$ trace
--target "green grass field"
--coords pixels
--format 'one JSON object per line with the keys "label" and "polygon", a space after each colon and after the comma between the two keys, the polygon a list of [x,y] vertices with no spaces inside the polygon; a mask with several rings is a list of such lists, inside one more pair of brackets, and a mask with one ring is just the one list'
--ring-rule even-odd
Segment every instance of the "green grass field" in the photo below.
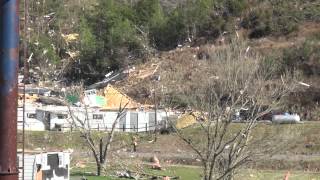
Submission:
{"label": "green grass field", "polygon": [[[286,125],[264,124],[259,124],[252,134],[256,143],[249,148],[256,152],[263,152],[264,147],[273,147],[273,150],[280,155],[284,155],[283,159],[277,160],[269,159],[257,160],[253,166],[247,167],[260,170],[243,170],[237,175],[236,180],[282,180],[287,172],[286,169],[292,169],[289,180],[320,180],[320,173],[312,173],[302,171],[307,170],[319,172],[320,162],[318,154],[320,151],[320,140],[319,135],[320,123],[316,122],[311,122],[303,124],[290,124]],[[40,148],[60,150],[71,148],[79,152],[89,152],[87,148],[84,144],[79,133],[75,132],[62,133],[60,132],[26,132],[26,139],[27,149]],[[177,153],[176,148],[183,149],[182,143],[177,142],[179,140],[174,134],[168,135],[159,135],[157,143],[151,144],[147,142],[150,138],[148,134],[139,134],[141,141],[138,148],[143,148],[145,152],[152,152],[157,149],[163,153]],[[179,166],[168,166],[165,171],[154,171],[144,168],[144,171],[148,173],[173,176],[178,176],[183,180],[195,180],[200,179],[201,170],[199,167],[187,166]],[[87,167],[95,165],[87,165],[86,169],[77,169],[74,164],[79,160],[87,160],[93,162],[89,158],[74,154],[71,165],[72,169],[73,180],[79,180],[84,172],[95,172],[95,167]],[[130,149],[130,140],[131,134],[127,133],[116,133],[114,146],[123,146]],[[196,141],[201,142],[201,138],[198,127],[194,127],[183,130]],[[233,124],[229,132],[231,134],[241,128],[242,124]],[[115,179],[111,177],[100,177],[88,176],[88,180],[109,179]],[[128,164],[132,159],[125,157],[121,160]],[[299,158],[295,159],[293,158],[300,155],[305,155],[306,159]],[[171,142],[175,142],[174,146],[167,143],[169,138]],[[102,133],[93,133],[98,137]],[[273,169],[269,171],[262,170],[263,169]],[[113,167],[112,168],[121,170],[121,168]],[[261,146],[265,144],[269,146]]]}
{"label": "green grass field", "polygon": [[[172,176],[176,176],[180,177],[181,180],[201,180],[201,170],[199,167],[185,166],[171,166],[173,167],[169,167],[162,171],[151,170],[147,170],[145,171],[149,174],[162,175]],[[287,171],[271,171],[263,170],[265,171],[250,170],[244,169],[246,170],[240,170],[240,173],[236,175],[235,180],[283,180],[284,177],[287,173]],[[293,171],[289,173],[289,179],[292,180],[320,180],[320,173],[304,172],[297,171]],[[120,180],[119,178],[109,177],[103,177],[87,176],[85,177],[89,180]],[[73,180],[80,180],[81,176],[74,176],[70,179]]]}
{"label": "green grass field", "polygon": [[[300,124],[277,125],[273,124],[269,125],[263,124],[259,124],[254,130],[252,135],[257,141],[261,142],[261,140],[268,141],[272,143],[272,145],[285,142],[286,146],[282,150],[283,153],[289,151],[295,153],[301,154],[319,152],[320,150],[320,140],[318,137],[319,135],[320,123],[316,122],[308,122],[310,123]],[[65,149],[69,148],[78,149],[83,149],[85,146],[84,140],[80,136],[79,132],[68,132],[64,133],[58,132],[26,132],[26,148],[29,149],[39,148],[52,149]],[[128,133],[117,133],[114,140],[116,145],[121,146],[131,143],[131,139],[132,134]],[[196,140],[203,138],[199,134],[200,128],[192,127],[185,130],[187,135],[188,134]],[[230,128],[229,134],[233,134],[242,127],[242,124],[233,124]],[[148,134],[140,134],[141,145],[145,141],[150,139]],[[314,145],[307,149],[305,147],[306,143],[311,143]],[[97,137],[104,133],[94,132],[94,138]],[[161,135],[159,138],[167,139],[169,137],[165,135]],[[170,136],[170,138],[177,139],[179,137]]]}

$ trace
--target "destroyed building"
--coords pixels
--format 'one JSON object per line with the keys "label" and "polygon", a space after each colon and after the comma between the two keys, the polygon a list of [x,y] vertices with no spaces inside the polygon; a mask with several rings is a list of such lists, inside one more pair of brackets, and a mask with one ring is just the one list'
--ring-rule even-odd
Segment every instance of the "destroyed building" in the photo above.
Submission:
{"label": "destroyed building", "polygon": [[[163,110],[154,110],[153,106],[138,103],[111,85],[107,85],[102,91],[96,90],[85,91],[84,96],[81,101],[82,106],[70,106],[72,107],[57,105],[45,105],[37,100],[40,98],[37,96],[27,96],[27,102],[25,105],[25,130],[34,131],[44,131],[48,130],[61,131],[71,131],[77,128],[79,125],[74,119],[75,117],[82,121],[86,121],[88,118],[88,128],[96,130],[110,130],[117,117],[119,108],[120,106],[125,107],[125,113],[118,121],[116,128],[117,131],[133,132],[143,132],[155,130],[156,126],[166,126],[167,113]],[[21,106],[18,110],[18,116],[19,122],[23,122],[23,110]],[[18,129],[22,130],[22,123],[18,125]]]}

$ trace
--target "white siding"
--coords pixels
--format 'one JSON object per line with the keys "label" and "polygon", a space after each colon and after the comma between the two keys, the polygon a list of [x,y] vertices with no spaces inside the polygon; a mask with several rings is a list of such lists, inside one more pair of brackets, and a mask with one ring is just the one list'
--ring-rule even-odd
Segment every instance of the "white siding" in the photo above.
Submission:
{"label": "white siding", "polygon": [[[35,109],[30,109],[26,108],[25,113],[25,130],[30,131],[44,131],[45,129],[44,123],[40,120],[37,117],[37,114]],[[18,122],[17,125],[18,130],[22,130],[23,128],[23,122],[22,124],[23,118],[23,108],[18,108],[17,113]],[[35,118],[32,118],[28,117],[28,114],[35,114],[36,116]]]}
{"label": "white siding", "polygon": [[[73,122],[72,118],[71,118],[67,107],[59,106],[46,106],[42,108],[34,108],[26,109],[25,120],[25,129],[31,131],[38,131],[51,130],[55,129],[55,126],[58,125],[62,131],[69,131],[75,128],[75,124],[79,127],[80,123],[76,121]],[[125,132],[139,132],[152,131],[155,127],[155,123],[150,123],[150,119],[154,121],[154,110],[146,111],[140,111],[128,110],[125,114]],[[94,130],[110,130],[113,124],[117,117],[118,113],[117,111],[99,111],[98,109],[90,108],[87,110],[89,121],[89,126]],[[83,121],[83,123],[86,118],[86,112],[84,108],[72,107],[73,115]],[[164,111],[158,110],[157,115],[157,125],[164,125],[166,120],[166,114]],[[119,119],[116,126],[116,131],[123,131],[123,122],[122,124]],[[22,108],[18,108],[18,117],[21,122],[23,117],[22,112]],[[36,113],[36,118],[28,118],[27,115],[29,113]],[[63,114],[69,116],[66,118],[58,118],[58,114]],[[136,120],[136,114],[138,117],[138,123],[131,121],[131,118],[135,117]],[[18,124],[18,129],[22,129],[22,123]],[[48,114],[50,114],[50,122],[51,123],[47,122]],[[103,119],[92,118],[100,115]],[[86,126],[88,125],[86,121]]]}
{"label": "white siding", "polygon": [[[41,170],[45,171],[48,170],[52,170],[50,166],[47,165],[47,160],[48,154],[58,154],[59,156],[59,161],[61,161],[61,167],[58,168],[64,168],[68,167],[67,172],[68,172],[68,176],[66,177],[62,176],[60,177],[56,176],[55,170],[54,172],[53,170],[53,175],[54,175],[53,179],[56,180],[69,180],[70,176],[70,155],[69,153],[57,152],[53,152],[51,153],[45,153],[32,155],[28,154],[25,154],[24,159],[24,180],[34,180],[36,175],[37,168],[36,164],[41,164]],[[19,167],[22,167],[22,155],[20,154],[18,155],[19,161]],[[23,170],[19,169],[20,173],[19,174],[19,180],[22,180],[22,171]],[[45,180],[48,179],[47,177]]]}
{"label": "white siding", "polygon": [[[35,164],[35,155],[28,155],[26,154],[24,158],[24,180],[34,180],[35,178],[35,173],[36,169]],[[20,154],[18,155],[19,161],[19,167],[22,167],[22,155]],[[22,180],[22,171],[23,170],[19,169],[19,180]]]}

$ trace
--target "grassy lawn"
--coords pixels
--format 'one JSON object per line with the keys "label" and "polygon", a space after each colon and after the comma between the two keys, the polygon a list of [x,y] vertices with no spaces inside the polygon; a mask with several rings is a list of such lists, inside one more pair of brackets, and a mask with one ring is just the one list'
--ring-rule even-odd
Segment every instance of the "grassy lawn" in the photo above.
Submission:
{"label": "grassy lawn", "polygon": [[[311,123],[287,125],[263,124],[259,124],[253,132],[254,141],[259,144],[253,144],[250,148],[254,151],[260,152],[266,146],[259,146],[262,144],[267,144],[275,149],[277,153],[286,155],[293,158],[295,154],[300,155],[317,154],[320,150],[320,141],[319,134],[320,122],[309,122]],[[68,148],[72,148],[79,152],[90,152],[77,132],[68,133],[54,132],[26,132],[26,138],[27,148],[44,147],[49,149],[64,150]],[[298,170],[307,169],[317,171],[320,163],[319,157],[311,157],[307,159],[298,160],[282,159],[276,161],[272,159],[263,159],[263,161],[257,162],[257,165],[251,168],[264,169],[295,169],[290,174],[289,180],[320,180],[320,173],[309,173]],[[141,138],[140,149],[146,149],[145,152],[154,152],[154,150],[161,150],[161,153],[166,153],[168,152],[177,153],[176,148],[183,149],[183,147],[176,136],[172,135],[160,135],[157,143],[151,144],[148,142],[149,134],[140,134]],[[162,171],[154,171],[144,167],[145,173],[173,176],[178,176],[183,180],[196,180],[200,179],[201,170],[197,167],[187,166],[171,166]],[[235,180],[282,180],[287,171],[267,171],[243,170],[236,176]],[[73,166],[79,160],[86,160],[90,157],[83,157],[83,154],[73,156],[72,168],[72,180],[80,180],[84,172],[95,172],[94,164],[87,165],[86,169],[78,169]],[[115,146],[123,146],[130,149],[130,140],[131,134],[125,133],[118,133],[115,137]],[[183,130],[197,142],[201,142],[201,137],[199,134],[199,127],[194,127]],[[244,125],[242,124],[232,124],[229,134],[232,134]],[[116,179],[111,177],[101,177],[87,176],[88,180],[111,179]],[[168,143],[168,139],[176,144],[173,146]],[[95,133],[95,137],[100,135],[102,133]],[[306,144],[312,144],[307,149]],[[119,169],[113,165],[112,168]],[[308,169],[309,165],[313,168]]]}
{"label": "grassy lawn", "polygon": [[[113,180],[113,178],[109,177],[101,177],[91,176],[87,176],[85,177],[89,180]],[[79,180],[83,177],[79,176],[73,176],[72,175],[71,180]]]}
{"label": "grassy lawn", "polygon": [[[264,144],[271,141],[272,145],[277,145],[284,142],[287,144],[280,149],[279,153],[289,152],[298,154],[315,153],[320,152],[320,138],[318,138],[319,134],[320,123],[316,122],[310,122],[303,124],[282,125],[270,124],[259,124],[252,133],[253,140]],[[83,151],[88,149],[86,145],[78,132],[69,132],[65,133],[57,132],[26,132],[26,149],[42,148],[49,149],[64,150],[69,148],[74,149],[83,149]],[[116,133],[114,141],[113,147],[123,147],[130,148],[131,138],[132,134],[128,133]],[[196,142],[201,142],[202,137],[199,132],[200,128],[196,126],[191,128],[187,128],[183,131],[191,137]],[[140,146],[144,149],[143,145],[148,144],[147,141],[151,139],[148,134],[140,134]],[[243,127],[243,124],[231,124],[229,134],[233,134]],[[165,139],[170,138],[174,141],[178,141],[180,139],[174,136],[174,134],[169,136],[160,134],[159,139]],[[94,140],[102,134],[102,132],[94,132]],[[159,150],[164,145],[155,143],[153,146],[159,146]],[[307,143],[311,143],[313,145],[308,148],[304,147]],[[254,148],[260,152],[259,146],[254,145],[252,148]]]}
{"label": "grassy lawn", "polygon": [[[199,167],[195,167],[189,166],[185,167],[179,166],[174,166],[170,167],[167,167],[165,170],[161,171],[152,170],[146,169],[146,173],[151,174],[158,175],[179,176],[181,180],[201,180],[201,175],[200,177],[201,170]],[[248,169],[240,171],[240,173],[236,176],[235,180],[283,180],[285,175],[287,174],[287,171],[270,171],[262,170],[264,171],[250,170],[246,170]],[[289,179],[292,180],[320,180],[320,173],[303,172],[297,171],[292,171],[289,175]],[[120,180],[119,178],[107,177],[101,177],[87,176],[85,177],[89,180]],[[70,179],[73,180],[80,180],[81,176],[74,176]]]}
{"label": "grassy lawn", "polygon": [[[143,173],[149,174],[163,176],[169,176],[174,177],[178,176],[183,180],[195,180],[200,179],[200,172],[201,172],[200,168],[196,167],[190,167],[173,166],[171,167],[167,167],[163,170],[159,171],[160,170],[154,170],[147,168],[144,169],[145,172]],[[87,180],[97,180],[104,179],[110,180],[108,179],[113,179],[117,180],[119,178],[105,177],[99,177],[91,176],[87,176],[85,177],[89,179]],[[70,179],[73,180],[81,180],[79,179],[83,176],[79,175],[82,173],[78,173],[81,171],[77,171],[76,174]],[[76,173],[71,173],[71,174],[75,174]]]}
{"label": "grassy lawn", "polygon": [[[285,176],[287,173],[287,171],[263,171],[249,170],[245,170],[243,173],[239,174],[237,178],[235,179],[244,180],[283,180]],[[319,180],[320,178],[320,174],[318,173],[302,172],[298,171],[294,171],[289,173],[289,180]]]}

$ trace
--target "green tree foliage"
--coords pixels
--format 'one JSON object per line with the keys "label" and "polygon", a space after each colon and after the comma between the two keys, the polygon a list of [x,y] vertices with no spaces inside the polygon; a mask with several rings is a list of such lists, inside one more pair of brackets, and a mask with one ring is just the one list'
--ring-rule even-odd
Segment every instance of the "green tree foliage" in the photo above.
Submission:
{"label": "green tree foliage", "polygon": [[134,7],[133,7],[136,13],[136,23],[141,26],[149,27],[154,26],[158,23],[160,22],[160,23],[164,21],[164,15],[162,7],[159,1],[160,0],[141,0],[137,2]]}
{"label": "green tree foliage", "polygon": [[186,37],[187,30],[183,20],[183,16],[179,10],[175,10],[167,17],[166,21],[158,25],[160,26],[154,26],[152,27],[151,36],[157,48],[161,50],[166,50],[171,49],[177,47],[178,44],[183,41]]}
{"label": "green tree foliage", "polygon": [[34,44],[32,44],[31,49],[34,54],[35,57],[40,58],[37,60],[41,61],[41,59],[45,60],[47,64],[48,63],[52,63],[55,64],[59,63],[60,59],[57,53],[56,48],[51,42],[52,41],[49,37],[41,35],[41,36],[38,37]]}
{"label": "green tree foliage", "polygon": [[[137,0],[133,1],[123,0],[67,0],[62,3],[56,0],[48,1],[30,1],[29,9],[30,15],[29,21],[30,33],[29,44],[34,55],[31,64],[31,68],[46,64],[44,61],[49,61],[59,69],[64,69],[65,59],[71,59],[67,52],[80,52],[80,56],[73,58],[74,63],[68,71],[73,73],[67,73],[69,77],[74,77],[76,71],[81,79],[87,76],[94,76],[95,80],[103,78],[105,73],[114,70],[118,70],[142,60],[155,50],[168,50],[176,48],[178,44],[182,44],[189,40],[195,40],[200,39],[211,43],[226,31],[232,33],[242,18],[241,26],[249,30],[251,38],[258,38],[270,35],[280,36],[289,34],[298,28],[298,24],[304,21],[320,21],[319,9],[314,0],[296,0],[292,1],[286,0],[281,1],[277,0],[192,0],[180,1],[173,7],[164,6],[164,0]],[[64,42],[62,35],[77,33],[80,38],[73,42]],[[45,56],[40,52],[47,51]]]}
{"label": "green tree foliage", "polygon": [[96,39],[92,32],[92,31],[88,24],[87,20],[83,17],[82,17],[80,21],[79,31],[80,33],[80,43],[82,54],[85,57],[93,57],[95,53],[97,47],[96,46]]}
{"label": "green tree foliage", "polygon": [[92,61],[96,66],[98,71],[105,72],[111,69],[118,69],[122,67],[127,63],[126,58],[130,55],[136,55],[141,48],[139,37],[134,24],[132,20],[135,16],[133,11],[130,8],[128,4],[122,4],[116,1],[110,0],[100,0],[98,4],[88,18],[89,26],[92,31],[90,34],[92,40],[95,36],[96,51],[96,55],[94,57],[86,59],[88,61]]}

